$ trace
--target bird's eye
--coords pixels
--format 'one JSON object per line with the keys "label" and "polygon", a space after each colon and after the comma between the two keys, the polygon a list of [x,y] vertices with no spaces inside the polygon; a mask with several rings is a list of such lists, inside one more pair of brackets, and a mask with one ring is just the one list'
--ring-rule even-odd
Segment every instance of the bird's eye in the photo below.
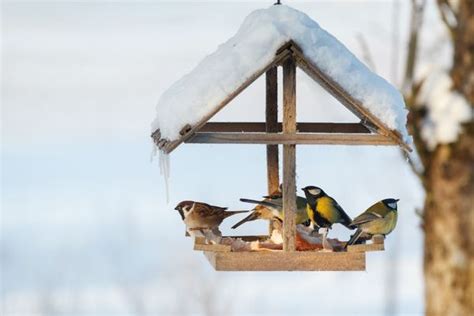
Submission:
{"label": "bird's eye", "polygon": [[309,192],[309,193],[313,195],[319,195],[321,191],[320,189],[311,189],[307,191]]}

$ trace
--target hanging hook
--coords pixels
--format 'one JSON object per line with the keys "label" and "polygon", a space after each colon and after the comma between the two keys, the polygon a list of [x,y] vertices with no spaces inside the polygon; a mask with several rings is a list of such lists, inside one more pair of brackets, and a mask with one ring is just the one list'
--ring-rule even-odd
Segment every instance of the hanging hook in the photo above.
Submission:
{"label": "hanging hook", "polygon": [[281,1],[279,0],[277,0],[277,2],[273,4],[276,5],[281,5]]}

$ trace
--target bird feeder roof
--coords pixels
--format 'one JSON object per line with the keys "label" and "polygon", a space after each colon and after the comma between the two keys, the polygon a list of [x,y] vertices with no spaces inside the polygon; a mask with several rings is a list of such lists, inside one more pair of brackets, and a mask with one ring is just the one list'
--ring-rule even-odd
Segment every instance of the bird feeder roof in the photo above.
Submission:
{"label": "bird feeder roof", "polygon": [[360,61],[340,42],[306,14],[285,5],[278,5],[254,11],[246,18],[236,34],[226,42],[220,45],[216,51],[205,58],[189,73],[176,82],[161,95],[156,108],[156,117],[152,123],[152,135],[156,142],[160,140],[174,144],[165,151],[169,152],[186,139],[186,132],[197,130],[237,95],[267,70],[285,58],[284,47],[288,48],[300,67],[361,119],[362,123],[366,122],[380,130],[407,149],[412,142],[406,128],[408,112],[402,96],[397,89],[369,69]]}

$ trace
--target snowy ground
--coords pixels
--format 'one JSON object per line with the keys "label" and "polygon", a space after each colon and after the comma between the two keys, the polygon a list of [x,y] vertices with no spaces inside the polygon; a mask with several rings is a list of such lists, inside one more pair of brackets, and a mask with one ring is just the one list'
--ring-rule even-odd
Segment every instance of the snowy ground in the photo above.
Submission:
{"label": "snowy ground", "polygon": [[[57,314],[86,315],[122,314],[127,315],[215,314],[254,315],[265,314],[378,315],[382,314],[419,315],[423,311],[422,260],[422,238],[414,208],[421,206],[422,196],[420,186],[395,148],[302,147],[298,149],[298,185],[318,184],[337,199],[352,217],[377,200],[387,197],[401,198],[399,226],[386,243],[387,252],[369,254],[367,272],[335,273],[214,273],[201,254],[192,252],[191,240],[185,239],[179,216],[172,210],[176,202],[185,199],[197,199],[240,209],[239,197],[259,197],[265,191],[264,146],[183,145],[171,155],[171,203],[166,204],[163,182],[159,175],[158,162],[150,163],[149,125],[155,114],[155,105],[161,93],[219,44],[233,35],[247,13],[270,3],[266,2],[236,3],[65,3],[2,2],[2,138],[1,305],[3,315]],[[392,3],[387,1],[329,1],[312,4],[296,2],[292,5],[308,14],[339,39],[362,60],[364,54],[357,36],[362,33],[369,47],[379,74],[391,80]],[[354,121],[353,117],[303,75],[298,76],[298,119],[302,121],[319,120]],[[259,81],[215,118],[221,120],[263,120],[263,80]],[[401,6],[401,49],[405,44],[407,7],[405,1]],[[265,224],[253,223],[242,226],[241,234],[265,232]],[[432,24],[436,12],[431,8],[427,21],[433,34],[438,26]],[[346,230],[338,228],[330,232],[334,236],[347,237]],[[238,218],[224,222],[224,229],[228,229]]]}

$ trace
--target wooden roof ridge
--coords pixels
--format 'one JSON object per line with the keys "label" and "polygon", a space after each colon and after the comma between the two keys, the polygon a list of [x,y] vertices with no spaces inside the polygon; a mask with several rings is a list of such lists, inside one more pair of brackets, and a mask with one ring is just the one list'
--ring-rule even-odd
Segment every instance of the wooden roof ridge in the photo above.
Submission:
{"label": "wooden roof ridge", "polygon": [[401,134],[397,131],[391,129],[377,117],[370,112],[362,103],[353,97],[340,85],[326,74],[317,66],[306,57],[304,53],[294,41],[290,40],[278,49],[273,60],[264,67],[258,70],[246,80],[234,91],[222,100],[210,113],[203,117],[194,125],[187,124],[180,131],[180,138],[171,141],[167,139],[162,138],[159,128],[150,135],[158,148],[166,153],[170,153],[182,143],[191,139],[209,120],[229,103],[244,90],[270,69],[281,64],[288,58],[292,57],[295,61],[297,66],[354,114],[361,119],[361,123],[371,131],[391,139],[406,151],[412,151],[409,145],[405,143]]}

